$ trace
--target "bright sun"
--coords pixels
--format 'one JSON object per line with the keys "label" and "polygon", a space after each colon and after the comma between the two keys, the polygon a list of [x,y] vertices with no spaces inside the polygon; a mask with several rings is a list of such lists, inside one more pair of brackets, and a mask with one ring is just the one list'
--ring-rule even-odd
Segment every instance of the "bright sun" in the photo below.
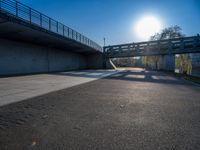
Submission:
{"label": "bright sun", "polygon": [[146,16],[148,17],[144,17],[139,20],[135,26],[135,31],[139,37],[143,40],[148,40],[150,37],[151,36],[160,31],[161,29],[161,24],[159,20],[155,17],[151,16]]}

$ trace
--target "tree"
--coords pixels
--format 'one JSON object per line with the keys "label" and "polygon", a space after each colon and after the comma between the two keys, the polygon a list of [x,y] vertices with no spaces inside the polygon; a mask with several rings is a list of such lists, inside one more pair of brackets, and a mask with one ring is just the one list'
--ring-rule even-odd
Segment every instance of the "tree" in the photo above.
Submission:
{"label": "tree", "polygon": [[159,57],[157,56],[144,56],[141,58],[143,66],[146,68],[157,69],[158,67]]}
{"label": "tree", "polygon": [[156,34],[150,37],[151,42],[153,39],[153,41],[158,40],[170,39],[175,38],[180,38],[185,36],[182,32],[182,31],[181,27],[180,27],[176,25],[174,26],[173,26],[163,29],[160,33],[156,33]]}
{"label": "tree", "polygon": [[[160,33],[156,33],[156,34],[150,37],[150,41],[162,40],[167,39],[179,38],[184,37],[184,33],[183,35],[182,31],[181,27],[180,27],[176,25],[174,26],[173,26],[163,29]],[[154,69],[158,69],[160,58],[160,56],[143,56],[147,58],[144,59],[143,57],[143,60],[146,60],[145,65],[148,66],[149,66]],[[184,56],[183,58],[185,58]]]}
{"label": "tree", "polygon": [[134,65],[134,58],[130,57],[126,57],[128,58],[118,58],[112,59],[113,62],[116,66],[121,67],[133,67]]}
{"label": "tree", "polygon": [[178,72],[184,74],[188,74],[190,75],[192,71],[192,61],[190,57],[188,56],[190,55],[184,54],[179,54],[181,55],[177,55],[176,58],[176,68],[180,71]]}

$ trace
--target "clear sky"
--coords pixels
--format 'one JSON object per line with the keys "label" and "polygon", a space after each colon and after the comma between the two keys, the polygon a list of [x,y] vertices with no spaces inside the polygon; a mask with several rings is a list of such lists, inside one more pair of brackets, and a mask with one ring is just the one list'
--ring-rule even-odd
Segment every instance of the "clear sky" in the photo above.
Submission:
{"label": "clear sky", "polygon": [[172,25],[179,25],[183,29],[183,33],[188,36],[195,35],[200,32],[200,0],[18,0],[23,3],[59,21],[81,33],[98,43],[98,44],[103,45],[103,37],[107,38],[106,39],[106,45],[118,44],[132,42],[143,41],[136,33],[134,29],[135,26],[140,19],[146,16],[153,16],[157,18],[162,24],[162,28],[171,26]]}

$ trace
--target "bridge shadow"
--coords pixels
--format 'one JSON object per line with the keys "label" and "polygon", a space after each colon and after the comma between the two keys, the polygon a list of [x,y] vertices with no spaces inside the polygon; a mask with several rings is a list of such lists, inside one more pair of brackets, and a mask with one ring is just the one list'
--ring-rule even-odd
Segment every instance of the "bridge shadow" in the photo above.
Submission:
{"label": "bridge shadow", "polygon": [[129,70],[110,76],[106,77],[106,79],[113,80],[122,80],[136,82],[148,82],[153,83],[166,84],[183,85],[185,84],[185,82],[179,79],[174,76],[167,74],[163,72],[153,71],[133,71]]}
{"label": "bridge shadow", "polygon": [[156,83],[165,84],[184,85],[185,83],[185,82],[179,79],[174,76],[167,74],[163,72],[146,70],[125,70],[115,74],[109,76],[105,76],[107,75],[115,72],[117,71],[109,70],[81,70],[79,71],[61,72],[56,73],[52,73],[49,75],[64,76],[78,77],[89,78],[97,78],[104,77],[104,79],[115,80],[122,80],[136,82],[145,82]]}

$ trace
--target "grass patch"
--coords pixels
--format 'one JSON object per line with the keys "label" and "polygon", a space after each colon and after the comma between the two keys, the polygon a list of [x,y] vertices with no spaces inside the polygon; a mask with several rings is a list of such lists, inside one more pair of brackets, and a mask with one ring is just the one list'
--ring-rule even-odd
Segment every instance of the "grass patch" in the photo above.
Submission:
{"label": "grass patch", "polygon": [[178,78],[184,78],[184,79],[195,83],[200,84],[200,77],[194,76],[183,74],[171,72],[164,72],[167,73],[171,75],[173,75]]}
{"label": "grass patch", "polygon": [[191,81],[195,83],[200,84],[200,77],[190,76],[184,76],[184,79]]}

